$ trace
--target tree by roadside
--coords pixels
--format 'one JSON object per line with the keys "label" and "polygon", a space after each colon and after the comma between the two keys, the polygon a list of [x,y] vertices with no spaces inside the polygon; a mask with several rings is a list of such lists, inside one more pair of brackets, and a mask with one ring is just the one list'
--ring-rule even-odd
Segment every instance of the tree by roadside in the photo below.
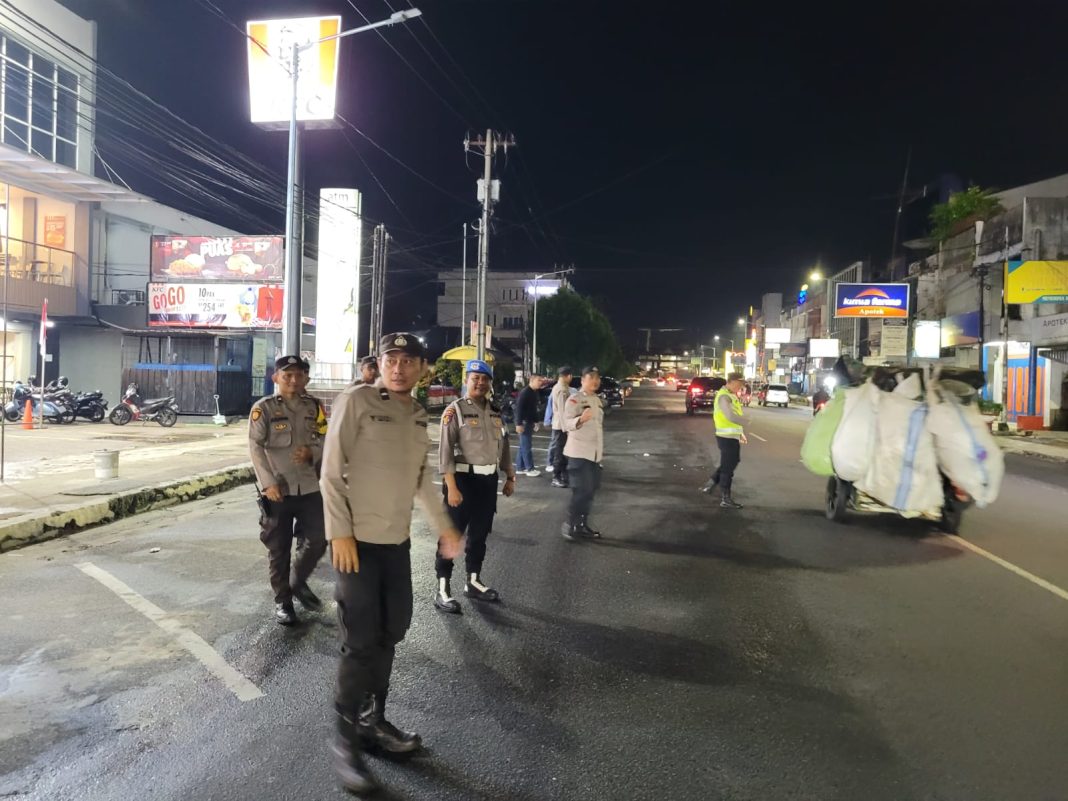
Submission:
{"label": "tree by roadside", "polygon": [[544,371],[567,364],[577,371],[588,365],[597,365],[603,373],[623,378],[634,369],[625,358],[607,318],[587,299],[568,289],[563,289],[556,294],[538,302],[538,325],[537,348],[539,363]]}

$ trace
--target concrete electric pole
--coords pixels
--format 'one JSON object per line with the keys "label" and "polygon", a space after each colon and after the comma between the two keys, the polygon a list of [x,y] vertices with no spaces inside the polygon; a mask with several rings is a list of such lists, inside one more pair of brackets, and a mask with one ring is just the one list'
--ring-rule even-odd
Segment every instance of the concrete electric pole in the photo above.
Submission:
{"label": "concrete electric pole", "polygon": [[503,136],[488,128],[485,138],[465,139],[465,152],[481,149],[484,157],[484,177],[478,181],[478,198],[483,203],[479,236],[477,312],[477,329],[476,348],[477,358],[484,359],[486,350],[486,290],[489,256],[489,241],[490,223],[493,207],[500,199],[500,181],[492,179],[492,163],[495,152],[499,149],[505,150],[516,145],[512,135]]}
{"label": "concrete electric pole", "polygon": [[372,280],[369,315],[370,319],[369,328],[369,352],[377,356],[378,343],[382,336],[386,275],[389,242],[390,238],[383,224],[379,224],[373,231],[373,249],[371,273]]}

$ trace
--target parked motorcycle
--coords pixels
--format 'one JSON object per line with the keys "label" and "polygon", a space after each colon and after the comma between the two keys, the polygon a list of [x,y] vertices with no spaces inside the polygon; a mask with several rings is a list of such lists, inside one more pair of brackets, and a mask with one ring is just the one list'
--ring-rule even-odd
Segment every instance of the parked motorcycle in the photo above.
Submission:
{"label": "parked motorcycle", "polygon": [[104,399],[101,390],[80,393],[73,398],[75,417],[81,417],[96,423],[102,422],[107,415],[108,401]]}
{"label": "parked motorcycle", "polygon": [[33,387],[16,380],[13,386],[12,395],[12,400],[5,406],[4,413],[8,421],[17,422],[23,415],[27,399],[31,401],[31,412],[35,419],[43,414],[45,420],[56,423],[72,423],[75,417],[74,409],[61,400],[46,393],[42,402],[41,394],[33,392]]}
{"label": "parked motorcycle", "polygon": [[155,421],[164,427],[172,427],[178,420],[178,408],[175,396],[145,400],[140,397],[138,384],[132,382],[128,387],[121,401],[112,411],[109,417],[111,423],[119,426],[125,425],[133,420],[139,420],[143,422]]}

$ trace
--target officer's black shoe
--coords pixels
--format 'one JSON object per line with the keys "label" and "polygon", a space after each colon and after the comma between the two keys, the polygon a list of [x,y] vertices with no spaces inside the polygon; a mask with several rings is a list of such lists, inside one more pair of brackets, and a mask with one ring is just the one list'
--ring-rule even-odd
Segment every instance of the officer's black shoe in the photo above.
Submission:
{"label": "officer's black shoe", "polygon": [[601,532],[593,529],[588,524],[587,519],[583,517],[579,525],[579,530],[584,536],[594,538],[601,538]]}
{"label": "officer's black shoe", "polygon": [[422,747],[421,739],[418,734],[401,730],[384,718],[383,700],[380,696],[369,696],[360,712],[357,724],[357,731],[365,745],[376,747],[388,753],[399,754],[414,752]]}
{"label": "officer's black shoe", "polygon": [[564,539],[570,541],[578,541],[582,536],[579,524],[568,523],[564,523],[561,529],[561,532]]}
{"label": "officer's black shoe", "polygon": [[306,609],[310,611],[320,611],[323,606],[321,599],[311,590],[306,582],[298,587],[293,587],[293,595],[302,605]]}
{"label": "officer's black shoe", "polygon": [[438,578],[439,585],[437,593],[435,594],[434,605],[440,611],[452,614],[461,614],[461,606],[458,601],[451,596],[451,591],[450,580],[446,578]]}
{"label": "officer's black shoe", "polygon": [[470,573],[465,588],[465,595],[471,599],[491,602],[495,602],[499,600],[499,593],[494,589],[487,586],[480,581],[477,573]]}
{"label": "officer's black shoe", "polygon": [[718,486],[718,481],[713,478],[708,481],[705,485],[701,487],[700,491],[706,494],[712,494]]}
{"label": "officer's black shoe", "polygon": [[733,509],[740,509],[744,507],[742,505],[734,501],[730,494],[724,494],[724,495],[720,503],[720,508]]}
{"label": "officer's black shoe", "polygon": [[352,793],[361,795],[370,793],[377,789],[378,785],[363,759],[355,724],[339,713],[338,720],[338,732],[332,747],[334,767],[335,772],[343,788]]}
{"label": "officer's black shoe", "polygon": [[552,482],[551,481],[551,486],[559,488],[569,488],[569,483],[558,479],[554,478]]}
{"label": "officer's black shoe", "polygon": [[281,625],[287,626],[294,625],[298,620],[292,602],[283,602],[281,603],[276,603],[275,616],[277,622]]}

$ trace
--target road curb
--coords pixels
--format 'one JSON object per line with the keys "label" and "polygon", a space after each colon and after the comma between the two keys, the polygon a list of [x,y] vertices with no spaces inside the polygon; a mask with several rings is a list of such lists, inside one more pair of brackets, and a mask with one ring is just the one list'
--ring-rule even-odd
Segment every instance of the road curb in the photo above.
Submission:
{"label": "road curb", "polygon": [[250,463],[191,475],[82,502],[49,509],[43,512],[19,516],[0,522],[0,552],[5,552],[138,514],[210,496],[254,481],[254,473]]}
{"label": "road curb", "polygon": [[[1028,444],[1016,442],[1015,438],[1003,435],[996,437],[1004,452],[1030,456],[1054,463],[1063,464],[1068,464],[1068,452],[1063,454],[1042,452],[1034,450],[1028,447]],[[1056,448],[1061,449],[1057,446],[1043,446],[1050,448]],[[1045,445],[1042,443],[1033,443],[1037,445]]]}

